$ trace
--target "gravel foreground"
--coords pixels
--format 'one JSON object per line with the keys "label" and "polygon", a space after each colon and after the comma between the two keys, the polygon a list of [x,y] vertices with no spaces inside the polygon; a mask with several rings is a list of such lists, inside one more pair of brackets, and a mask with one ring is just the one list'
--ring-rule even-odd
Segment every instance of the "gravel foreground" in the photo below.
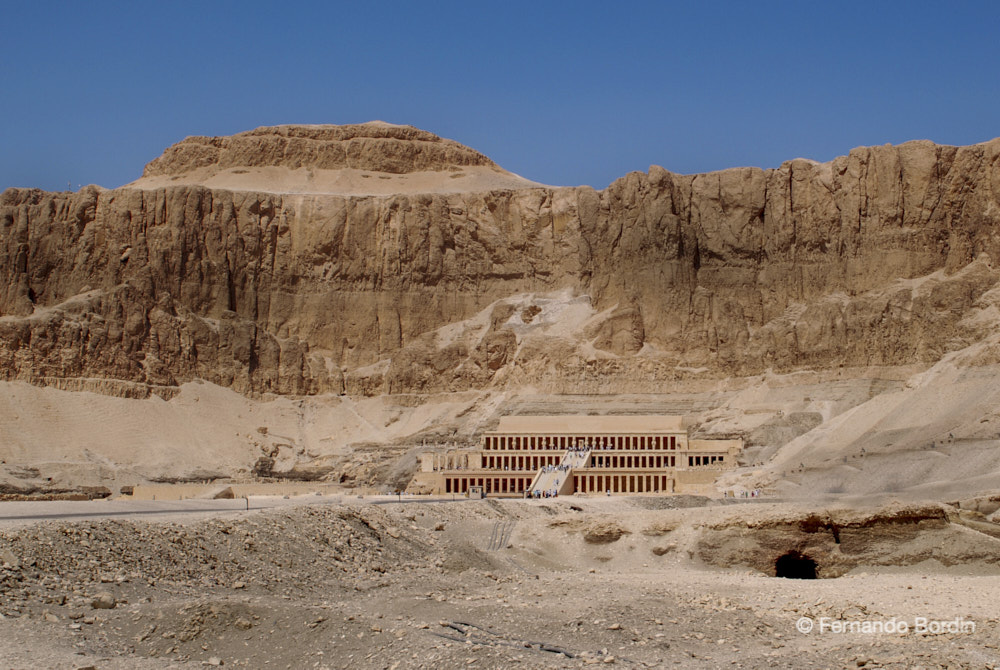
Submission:
{"label": "gravel foreground", "polygon": [[[258,668],[573,668],[591,665],[645,667],[826,668],[1000,667],[995,594],[1000,593],[1000,572],[994,564],[1000,541],[983,531],[997,525],[980,519],[981,529],[894,509],[828,517],[840,528],[835,545],[817,529],[816,514],[789,504],[712,506],[678,509],[644,500],[570,498],[553,501],[480,501],[422,504],[299,506],[189,521],[51,521],[0,530],[0,664],[6,668],[187,668],[216,666]],[[757,557],[777,555],[786,547],[802,548],[840,576],[813,580],[774,579]],[[936,630],[915,630],[921,618],[942,622]],[[864,621],[895,632],[862,631]],[[858,630],[836,631],[853,621]]]}

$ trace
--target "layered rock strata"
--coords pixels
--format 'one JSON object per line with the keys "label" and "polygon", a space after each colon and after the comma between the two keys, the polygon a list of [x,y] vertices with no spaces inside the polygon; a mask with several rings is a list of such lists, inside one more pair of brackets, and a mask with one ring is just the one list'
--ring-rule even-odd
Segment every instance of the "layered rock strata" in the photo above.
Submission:
{"label": "layered rock strata", "polygon": [[[1000,141],[958,148],[922,142],[858,149],[825,165],[798,159],[771,170],[744,168],[700,175],[676,175],[658,167],[625,176],[605,189],[537,187],[374,196],[217,189],[191,184],[152,187],[143,181],[111,191],[91,186],[73,194],[11,188],[0,196],[0,357],[3,378],[41,382],[71,379],[127,381],[131,388],[165,389],[200,378],[250,394],[399,393],[538,383],[609,383],[618,378],[655,388],[688,374],[745,375],[771,370],[925,364],[984,336],[994,324],[1000,250]],[[189,138],[148,165],[144,177],[188,178],[197,171],[265,167],[279,169],[359,169],[394,175],[441,173],[473,166],[511,177],[479,153],[414,128],[365,124],[358,126],[280,126],[224,138]],[[560,292],[589,303],[590,318],[578,329],[536,328],[545,316],[542,305]]]}

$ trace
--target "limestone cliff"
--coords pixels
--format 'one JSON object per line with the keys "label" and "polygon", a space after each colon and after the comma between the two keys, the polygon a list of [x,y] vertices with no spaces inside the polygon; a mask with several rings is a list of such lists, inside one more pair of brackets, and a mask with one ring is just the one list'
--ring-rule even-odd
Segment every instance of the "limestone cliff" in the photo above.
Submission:
{"label": "limestone cliff", "polygon": [[[962,319],[994,304],[1000,258],[1000,141],[958,148],[924,142],[860,149],[826,164],[795,159],[774,170],[743,168],[702,175],[677,175],[658,167],[625,176],[604,190],[544,187],[511,175],[471,149],[413,128],[381,124],[269,127],[227,138],[190,138],[165,151],[134,184],[110,191],[91,186],[73,194],[9,188],[0,198],[0,358],[4,378],[89,387],[114,393],[166,392],[185,380],[205,379],[247,394],[396,393],[542,383],[594,391],[621,383],[654,389],[688,374],[736,375],[775,370],[928,363],[982,336],[994,321]],[[320,172],[337,181],[337,188],[279,188],[285,175],[298,171],[297,185],[316,184]],[[379,195],[367,182],[392,183],[400,192]],[[218,187],[223,172],[235,186]]]}

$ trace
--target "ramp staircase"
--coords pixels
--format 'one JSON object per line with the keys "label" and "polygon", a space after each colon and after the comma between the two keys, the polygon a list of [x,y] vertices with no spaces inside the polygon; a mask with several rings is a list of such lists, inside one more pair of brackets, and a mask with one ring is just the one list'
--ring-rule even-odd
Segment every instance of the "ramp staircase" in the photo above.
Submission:
{"label": "ramp staircase", "polygon": [[584,467],[588,464],[590,459],[591,449],[587,448],[581,451],[567,451],[559,465],[541,468],[529,487],[529,492],[532,497],[545,495],[546,493],[551,494],[563,495],[572,492],[571,481],[573,469]]}

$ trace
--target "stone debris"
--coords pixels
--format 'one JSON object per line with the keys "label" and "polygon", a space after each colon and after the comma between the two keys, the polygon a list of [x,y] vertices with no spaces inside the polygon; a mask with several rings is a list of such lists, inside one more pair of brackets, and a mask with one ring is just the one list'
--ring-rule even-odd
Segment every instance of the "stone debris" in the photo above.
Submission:
{"label": "stone debris", "polygon": [[111,609],[115,608],[117,603],[115,598],[111,593],[103,592],[96,595],[91,602],[92,609]]}
{"label": "stone debris", "polygon": [[[644,510],[630,500],[606,501],[622,534],[619,542],[594,545],[582,538],[582,530],[607,522],[611,515],[583,502],[584,511],[547,509],[532,502],[419,505],[433,515],[418,521],[405,506],[304,506],[182,523],[114,520],[41,523],[0,530],[0,545],[21,558],[20,570],[0,570],[0,627],[7,636],[32,630],[36,652],[66,650],[75,662],[36,662],[35,667],[111,666],[100,659],[118,658],[137,667],[161,668],[197,666],[383,669],[393,667],[575,668],[585,666],[663,667],[670,659],[705,667],[846,667],[864,655],[865,667],[943,667],[956,657],[969,667],[982,643],[992,644],[998,629],[987,579],[907,573],[862,578],[857,570],[838,579],[793,583],[750,570],[717,569],[696,554],[738,530],[742,556],[755,556],[751,542],[833,542],[802,510],[797,517],[788,506]],[[969,611],[981,628],[978,634],[884,640],[831,638],[823,654],[813,654],[815,638],[795,632],[798,617],[877,618],[901,611],[898,603],[931,600],[937,611]],[[908,505],[859,514],[829,513],[855,557],[921,556],[905,522],[871,546],[864,543],[863,519],[880,526],[897,517],[921,522],[924,545],[941,552],[939,538],[949,538],[948,556],[960,556],[947,519]],[[482,543],[498,517],[517,517],[519,548],[487,552]],[[672,524],[671,539],[680,548],[654,561],[649,550],[663,539],[640,531],[660,522]],[[984,534],[977,545],[967,544],[963,569],[975,569],[975,555],[994,560],[997,540]],[[434,533],[438,522],[447,523],[450,533]],[[112,609],[94,609],[94,602],[115,603]],[[748,524],[768,531],[747,536]]]}

